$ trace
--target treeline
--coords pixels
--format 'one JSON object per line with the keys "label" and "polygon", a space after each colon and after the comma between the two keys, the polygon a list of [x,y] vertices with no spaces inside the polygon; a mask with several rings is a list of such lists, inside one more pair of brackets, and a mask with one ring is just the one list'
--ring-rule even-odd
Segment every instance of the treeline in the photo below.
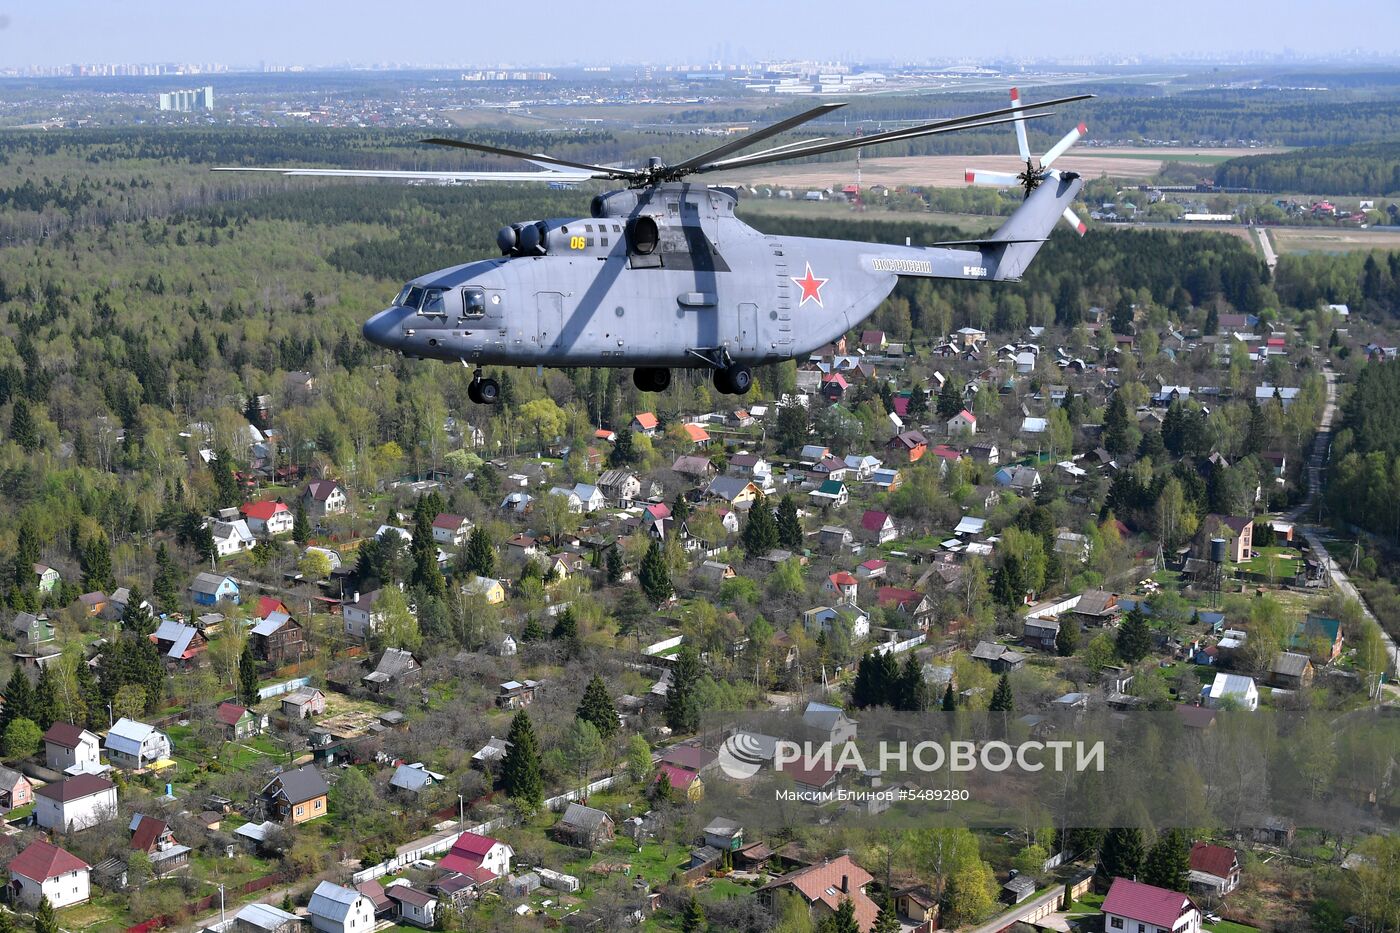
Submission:
{"label": "treeline", "polygon": [[1247,156],[1227,161],[1218,166],[1215,172],[1216,184],[1223,186],[1255,188],[1278,192],[1302,192],[1339,196],[1386,196],[1400,192],[1400,141],[1390,140],[1337,147],[1313,148],[1281,153]]}
{"label": "treeline", "polygon": [[1286,254],[1280,257],[1275,272],[1274,288],[1281,302],[1297,308],[1312,308],[1322,304],[1342,303],[1370,317],[1382,317],[1400,313],[1400,253],[1373,253],[1351,252],[1338,254]]}
{"label": "treeline", "polygon": [[1342,409],[1342,428],[1333,440],[1327,487],[1327,503],[1336,516],[1347,522],[1392,539],[1400,538],[1400,363],[1388,362],[1363,366]]}

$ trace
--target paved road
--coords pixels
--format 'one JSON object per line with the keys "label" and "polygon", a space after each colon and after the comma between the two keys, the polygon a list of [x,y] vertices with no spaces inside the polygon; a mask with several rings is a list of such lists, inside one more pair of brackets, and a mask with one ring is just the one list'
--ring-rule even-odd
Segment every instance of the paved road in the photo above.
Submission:
{"label": "paved road", "polygon": [[[1343,595],[1358,602],[1365,616],[1375,624],[1389,657],[1391,670],[1400,671],[1400,648],[1374,615],[1370,608],[1327,548],[1322,537],[1324,529],[1318,525],[1301,523],[1311,511],[1321,491],[1323,471],[1331,444],[1331,428],[1336,410],[1336,373],[1327,367],[1324,371],[1327,388],[1327,399],[1307,467],[1308,491],[1302,503],[1287,515],[1288,519],[1298,523],[1312,550],[1324,563],[1328,577]],[[1392,693],[1398,689],[1391,686]]]}
{"label": "paved road", "polygon": [[1040,896],[1016,906],[992,920],[977,927],[970,933],[998,933],[1052,901],[1059,905],[1065,891],[1063,885],[1059,885]]}
{"label": "paved road", "polygon": [[1254,229],[1262,250],[1266,263],[1271,271],[1274,269],[1277,263],[1277,256],[1266,231],[1264,227],[1255,227]]}

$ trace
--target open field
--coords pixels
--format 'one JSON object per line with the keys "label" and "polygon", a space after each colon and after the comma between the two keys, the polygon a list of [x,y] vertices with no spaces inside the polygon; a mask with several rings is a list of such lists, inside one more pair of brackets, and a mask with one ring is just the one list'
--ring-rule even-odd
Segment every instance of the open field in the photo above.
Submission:
{"label": "open field", "polygon": [[[865,159],[862,163],[863,183],[910,186],[961,187],[965,185],[965,172],[968,167],[1014,172],[1025,168],[1015,156],[996,156],[931,155]],[[1103,175],[1130,180],[1145,179],[1160,172],[1165,162],[1194,162],[1213,164],[1241,155],[1261,154],[1273,150],[1236,148],[1209,149],[1163,148],[1137,151],[1100,151],[1078,150],[1057,161],[1056,166],[1092,179]],[[706,179],[718,182],[821,187],[850,184],[854,175],[853,162],[843,162],[764,167],[752,170],[719,173]]]}
{"label": "open field", "polygon": [[1400,229],[1368,230],[1325,227],[1275,227],[1269,229],[1278,253],[1322,252],[1328,253],[1378,249],[1400,249]]}

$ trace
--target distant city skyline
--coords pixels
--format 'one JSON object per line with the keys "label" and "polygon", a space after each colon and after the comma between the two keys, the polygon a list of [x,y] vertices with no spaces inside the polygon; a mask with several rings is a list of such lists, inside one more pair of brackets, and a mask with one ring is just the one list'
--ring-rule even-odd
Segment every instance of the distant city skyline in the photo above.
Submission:
{"label": "distant city skyline", "polygon": [[1391,0],[1244,0],[1234,3],[1186,0],[1171,4],[1082,0],[1053,3],[1007,0],[991,7],[895,0],[851,4],[848,0],[809,0],[798,9],[786,4],[709,0],[700,16],[677,6],[640,8],[633,15],[600,13],[586,4],[544,2],[523,6],[420,0],[395,4],[342,0],[328,16],[324,5],[300,0],[244,0],[237,4],[195,4],[166,0],[114,3],[109,0],[52,0],[0,10],[0,61],[12,68],[52,67],[78,63],[188,62],[239,68],[410,65],[453,67],[471,65],[552,66],[801,59],[880,62],[1030,59],[1097,62],[1185,59],[1282,58],[1288,50],[1301,59],[1400,58],[1400,5]]}

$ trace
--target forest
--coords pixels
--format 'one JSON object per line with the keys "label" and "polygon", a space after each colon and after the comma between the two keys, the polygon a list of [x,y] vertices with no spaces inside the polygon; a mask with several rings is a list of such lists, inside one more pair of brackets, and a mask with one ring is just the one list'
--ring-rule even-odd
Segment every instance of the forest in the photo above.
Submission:
{"label": "forest", "polygon": [[1385,140],[1342,146],[1327,146],[1276,153],[1240,157],[1223,163],[1215,169],[1215,184],[1227,187],[1243,187],[1279,193],[1305,193],[1336,196],[1388,196],[1400,192],[1400,143],[1393,137]]}

